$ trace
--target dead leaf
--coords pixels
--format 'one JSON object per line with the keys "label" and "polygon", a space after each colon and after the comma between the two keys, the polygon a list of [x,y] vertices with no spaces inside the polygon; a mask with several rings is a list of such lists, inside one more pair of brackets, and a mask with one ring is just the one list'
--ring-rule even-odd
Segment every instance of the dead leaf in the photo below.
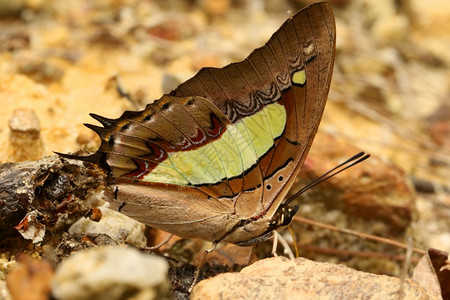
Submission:
{"label": "dead leaf", "polygon": [[448,259],[448,253],[434,249],[429,249],[427,253],[421,259],[414,270],[413,278],[418,283],[432,296],[443,299],[450,299],[450,265]]}
{"label": "dead leaf", "polygon": [[40,261],[34,260],[28,256],[24,255],[19,258],[19,261],[15,268],[7,276],[6,281],[9,292],[14,300],[45,300],[49,299],[50,293],[50,283],[53,276],[54,272],[50,265],[44,261]]}

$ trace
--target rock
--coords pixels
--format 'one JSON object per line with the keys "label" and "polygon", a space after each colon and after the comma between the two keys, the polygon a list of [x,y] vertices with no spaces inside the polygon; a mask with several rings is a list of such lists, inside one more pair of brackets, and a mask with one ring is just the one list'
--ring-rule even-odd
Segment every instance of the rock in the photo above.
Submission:
{"label": "rock", "polygon": [[34,110],[30,109],[16,109],[9,121],[10,135],[9,139],[8,158],[9,161],[21,161],[36,160],[41,158],[44,151],[44,146],[40,134],[41,129],[40,126],[40,122]]}
{"label": "rock", "polygon": [[126,216],[120,213],[116,212],[104,207],[100,207],[102,214],[102,218],[98,223],[86,218],[81,218],[69,228],[69,233],[73,234],[76,233],[101,233],[106,234],[116,240],[120,241],[124,240],[128,243],[137,247],[146,247],[147,243],[147,240],[145,236],[145,225]]}
{"label": "rock", "polygon": [[49,246],[45,246],[44,251],[46,259],[55,263],[62,260],[79,251],[84,249],[96,247],[101,246],[116,246],[120,244],[108,235],[104,234],[90,234],[78,233],[72,234],[64,233],[62,238],[56,249]]}
{"label": "rock", "polygon": [[61,300],[106,299],[110,300],[119,299],[159,299],[164,298],[166,293],[165,282],[168,269],[167,263],[163,258],[151,255],[146,255],[132,248],[122,247],[98,247],[80,251],[66,259],[58,267],[52,285],[52,293],[54,297]]}
{"label": "rock", "polygon": [[0,299],[5,300],[12,300],[11,296],[8,290],[6,285],[6,281],[0,280]]}
{"label": "rock", "polygon": [[[11,24],[7,29],[5,28],[0,34],[0,51],[4,52],[8,51],[13,52],[22,50],[30,48],[30,36],[26,26],[19,25],[15,26]],[[1,11],[1,7],[0,10]]]}
{"label": "rock", "polygon": [[[364,299],[398,299],[398,290],[400,286],[400,279],[396,278],[357,271],[341,265],[315,262],[302,258],[292,260],[282,257],[275,257],[259,261],[245,268],[239,273],[226,273],[202,281],[195,286],[191,295],[192,300],[203,299],[262,299],[266,300],[273,299]],[[407,279],[404,285],[404,299],[430,299],[424,290],[414,281]]]}
{"label": "rock", "polygon": [[25,57],[20,60],[18,64],[18,73],[23,74],[27,76],[36,82],[44,84],[49,84],[62,81],[64,74],[64,70],[55,64],[50,62],[46,60],[25,58]]}

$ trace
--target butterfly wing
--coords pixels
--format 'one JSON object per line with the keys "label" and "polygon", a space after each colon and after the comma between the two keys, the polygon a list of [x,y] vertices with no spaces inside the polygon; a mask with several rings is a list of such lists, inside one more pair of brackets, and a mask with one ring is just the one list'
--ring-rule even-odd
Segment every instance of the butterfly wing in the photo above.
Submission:
{"label": "butterfly wing", "polygon": [[252,153],[244,149],[245,140],[233,124],[209,100],[199,97],[177,97],[165,95],[157,101],[148,105],[145,110],[138,112],[125,112],[119,119],[111,120],[96,115],[92,116],[102,123],[104,128],[88,125],[99,134],[102,143],[96,154],[101,156],[101,163],[111,170],[112,183],[106,195],[113,208],[139,221],[184,237],[199,237],[209,240],[217,239],[217,232],[234,225],[229,216],[233,211],[232,198],[243,189],[244,166],[251,160],[257,160]]}
{"label": "butterfly wing", "polygon": [[[327,3],[315,3],[302,10],[285,22],[263,47],[257,49],[241,62],[231,64],[221,69],[211,68],[202,69],[197,75],[179,86],[172,94],[178,96],[198,95],[212,100],[233,124],[242,124],[249,131],[261,130],[262,135],[270,135],[273,145],[269,151],[260,157],[257,165],[263,178],[260,202],[263,210],[255,210],[255,206],[249,206],[246,201],[238,201],[237,212],[241,215],[257,215],[271,217],[278,207],[298,174],[309,150],[320,122],[327,98],[333,69],[335,49],[335,25],[333,13]],[[283,109],[277,111],[278,116],[272,116],[264,112],[261,119],[254,123],[254,117],[266,108],[280,104]],[[274,128],[281,122],[286,122],[282,136],[278,136]],[[249,139],[250,148],[256,148],[257,139]],[[251,188],[257,189],[257,185]]]}
{"label": "butterfly wing", "polygon": [[183,237],[198,237],[211,241],[243,242],[259,236],[267,231],[270,220],[299,172],[319,125],[329,89],[334,59],[335,37],[334,17],[328,3],[316,3],[302,10],[285,22],[264,46],[254,51],[244,61],[221,68],[204,68],[196,76],[182,84],[169,95],[164,96],[139,112],[125,112],[120,118],[112,120],[93,115],[104,127],[88,126],[97,132],[103,141],[99,149],[93,156],[83,159],[99,163],[111,171],[112,183],[107,195],[112,207],[142,222]]}

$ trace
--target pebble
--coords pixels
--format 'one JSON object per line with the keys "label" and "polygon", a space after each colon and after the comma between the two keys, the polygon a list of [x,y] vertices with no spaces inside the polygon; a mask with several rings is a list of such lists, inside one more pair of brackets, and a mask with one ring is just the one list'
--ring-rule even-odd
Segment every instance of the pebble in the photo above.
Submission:
{"label": "pebble", "polygon": [[81,218],[69,228],[69,233],[73,234],[76,233],[88,233],[86,234],[101,233],[106,234],[115,240],[120,241],[124,240],[127,243],[137,247],[146,247],[147,243],[147,240],[145,236],[145,225],[122,214],[104,207],[100,207],[102,217],[99,222],[93,221],[87,218]]}
{"label": "pebble", "polygon": [[56,299],[65,300],[74,300],[95,299],[99,300],[132,299],[162,299],[167,292],[165,283],[168,270],[168,264],[163,258],[151,255],[146,255],[133,248],[123,247],[97,247],[80,251],[71,256],[61,263],[57,268],[55,276],[52,282],[52,294]]}
{"label": "pebble", "polygon": [[8,160],[11,161],[21,161],[36,160],[42,157],[44,150],[44,146],[40,134],[41,130],[40,126],[40,122],[34,110],[25,108],[21,108],[14,111],[9,121],[10,136],[9,137]]}

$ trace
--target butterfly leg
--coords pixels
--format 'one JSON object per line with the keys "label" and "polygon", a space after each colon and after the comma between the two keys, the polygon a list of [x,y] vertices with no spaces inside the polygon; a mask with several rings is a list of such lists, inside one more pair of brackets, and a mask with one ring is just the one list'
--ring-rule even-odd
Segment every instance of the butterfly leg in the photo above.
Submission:
{"label": "butterfly leg", "polygon": [[159,248],[169,242],[170,239],[174,236],[173,234],[169,234],[167,238],[165,240],[158,244],[154,246],[144,248],[146,249],[144,250],[154,250]]}
{"label": "butterfly leg", "polygon": [[281,235],[279,233],[279,240],[282,245],[284,249],[284,254],[287,254],[290,259],[294,259],[295,257],[288,243],[285,238]]}
{"label": "butterfly leg", "polygon": [[191,293],[193,288],[196,284],[198,281],[201,269],[205,261],[208,254],[212,252],[216,249],[218,243],[217,242],[213,242],[213,246],[209,249],[206,249],[202,258],[199,265],[198,266],[196,272],[195,272],[193,281],[188,291],[190,293]]}
{"label": "butterfly leg", "polygon": [[273,231],[273,243],[272,248],[271,255],[275,257],[279,257],[278,256],[276,252],[276,251],[278,244],[278,236],[279,234],[275,231]]}
{"label": "butterfly leg", "polygon": [[248,266],[251,263],[253,255],[255,251],[255,246],[253,245],[251,245],[250,252],[248,256],[246,265]]}
{"label": "butterfly leg", "polygon": [[291,249],[290,248],[288,243],[285,238],[276,231],[274,231],[273,238],[273,243],[272,250],[271,254],[275,257],[277,257],[276,251],[278,244],[278,240],[279,240],[284,249],[284,253],[288,255],[290,259],[294,259],[294,255]]}

